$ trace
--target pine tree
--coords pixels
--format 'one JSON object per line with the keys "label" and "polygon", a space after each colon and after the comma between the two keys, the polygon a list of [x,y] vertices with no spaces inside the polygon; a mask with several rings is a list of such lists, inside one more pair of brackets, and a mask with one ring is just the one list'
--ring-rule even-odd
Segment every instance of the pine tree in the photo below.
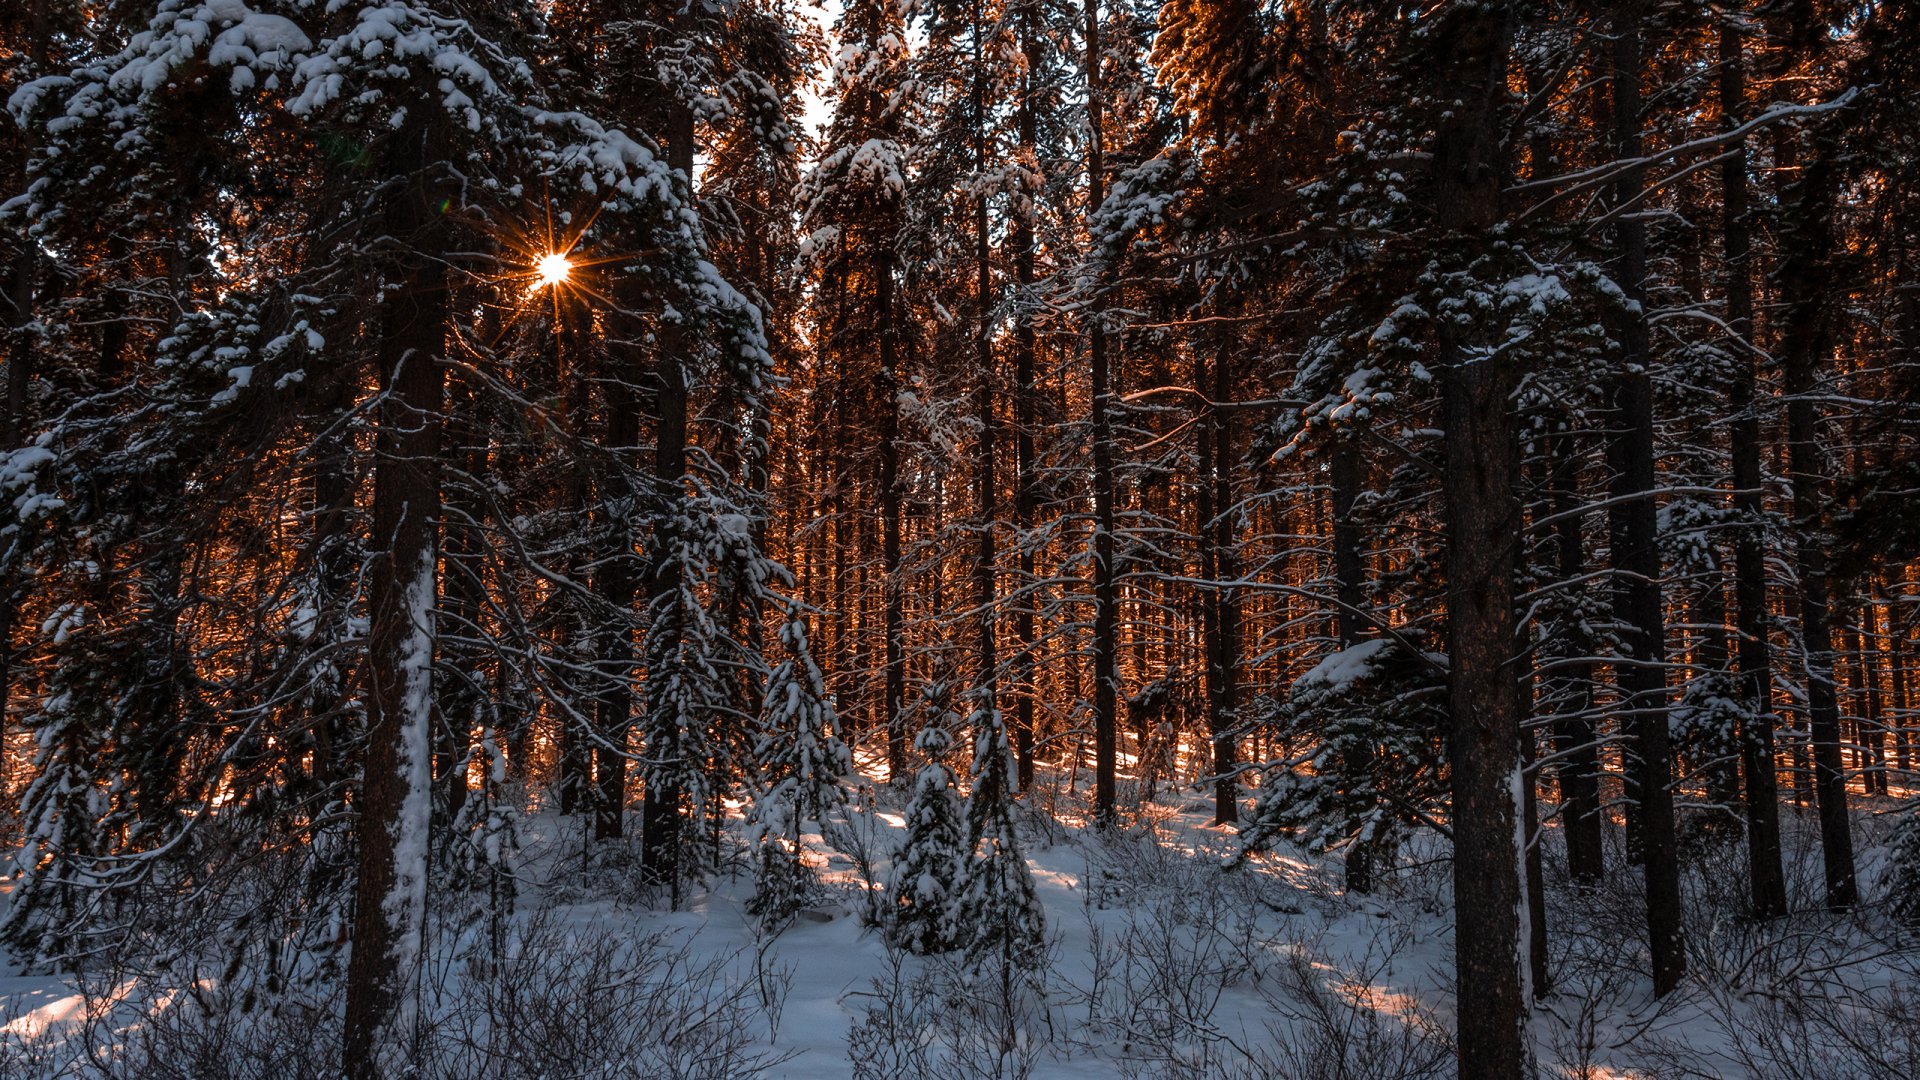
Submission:
{"label": "pine tree", "polygon": [[942,759],[953,743],[941,717],[927,724],[916,737],[915,747],[926,758],[918,773],[907,810],[904,835],[894,857],[887,884],[889,905],[886,928],[890,941],[915,953],[928,954],[946,951],[963,943],[953,907],[968,874],[969,855],[953,770]]}
{"label": "pine tree", "polygon": [[833,361],[838,409],[872,412],[880,522],[884,668],[880,721],[886,728],[889,781],[906,777],[907,743],[905,584],[902,580],[905,433],[902,415],[905,305],[898,300],[899,252],[904,232],[914,106],[905,22],[898,5],[884,0],[847,5],[835,26],[839,47],[832,70],[833,119],[824,136],[818,162],[805,179],[802,196],[807,251],[821,285],[818,299],[826,332],[820,352]]}
{"label": "pine tree", "polygon": [[1013,755],[1001,716],[983,702],[970,719],[974,744],[967,808],[968,857],[952,902],[952,919],[959,942],[969,962],[980,969],[992,961],[1004,979],[1016,971],[1030,971],[1044,937],[1044,917],[1020,844],[1011,811]]}
{"label": "pine tree", "polygon": [[[1614,565],[1614,615],[1626,631],[1618,678],[1630,741],[1631,763],[1625,781],[1634,809],[1629,818],[1629,852],[1646,867],[1647,904],[1656,993],[1664,994],[1676,986],[1686,963],[1679,927],[1681,918],[1665,677],[1660,667],[1666,655],[1660,560],[1656,540],[1654,417],[1647,327],[1641,310],[1646,298],[1647,239],[1644,224],[1633,214],[1619,214],[1616,223],[1618,254],[1613,273],[1626,301],[1614,318],[1622,366],[1612,385],[1613,435],[1608,444],[1614,502],[1609,510],[1610,548]],[[1629,3],[1616,9],[1617,22],[1611,60],[1615,152],[1620,160],[1631,161],[1642,155],[1641,6]],[[1645,174],[1632,167],[1622,169],[1612,197],[1618,207],[1639,196]]]}
{"label": "pine tree", "polygon": [[[1303,743],[1309,748],[1298,757],[1269,765],[1253,812],[1239,835],[1239,858],[1284,838],[1294,839],[1311,850],[1365,847],[1369,866],[1389,864],[1409,829],[1430,825],[1446,816],[1445,655],[1413,651],[1403,639],[1372,638],[1332,653],[1295,681],[1275,725],[1285,743]],[[1349,872],[1348,889],[1358,890]]]}
{"label": "pine tree", "polygon": [[[211,214],[244,240],[271,237],[284,224],[219,210],[226,184],[250,191],[272,165],[258,159],[229,160],[203,152],[244,130],[267,143],[284,132],[285,122],[246,93],[266,73],[284,71],[306,37],[284,17],[256,13],[220,22],[209,8],[161,5],[140,33],[121,38],[123,12],[88,24],[100,53],[69,75],[47,76],[23,87],[10,101],[31,143],[32,194],[13,205],[57,263],[71,263],[86,297],[51,312],[33,369],[13,367],[15,407],[36,396],[48,419],[7,461],[9,572],[26,571],[51,607],[51,646],[41,707],[30,712],[50,729],[34,740],[46,764],[27,796],[46,838],[76,843],[36,845],[17,889],[15,932],[31,932],[42,912],[32,897],[42,877],[59,878],[109,851],[130,858],[123,871],[93,883],[97,900],[151,872],[162,857],[194,858],[190,810],[211,797],[223,778],[192,753],[196,743],[225,738],[217,692],[187,664],[179,631],[183,602],[196,585],[181,575],[189,543],[222,530],[220,515],[241,502],[225,484],[247,476],[254,463],[235,453],[256,431],[232,421],[252,373],[305,360],[313,335],[306,304],[268,286],[209,295],[221,271],[188,224],[195,213]],[[39,926],[39,945],[52,952],[97,928],[91,915],[70,910]],[[90,786],[111,794],[91,809],[96,836],[79,838],[77,817],[56,828],[50,811]],[[222,77],[188,84],[173,71],[206,51]],[[167,404],[154,412],[129,415],[114,399],[133,392]],[[271,429],[284,414],[275,405],[249,400],[259,425]],[[188,497],[189,475],[216,485],[216,499]],[[37,13],[78,24],[80,13],[55,5]],[[126,362],[135,350],[150,351],[155,363],[135,367]],[[70,324],[100,315],[97,334]],[[134,250],[116,236],[141,238]]]}
{"label": "pine tree", "polygon": [[[125,292],[172,314],[163,337],[142,307],[59,344],[67,355],[42,367],[64,417],[7,460],[14,528],[59,603],[72,598],[50,665],[40,790],[29,798],[41,827],[10,930],[54,949],[97,928],[92,914],[39,887],[103,853],[131,860],[92,894],[111,904],[120,885],[192,877],[201,896],[249,866],[233,853],[311,844],[310,942],[358,891],[348,1046],[357,1070],[390,1066],[405,1054],[407,968],[420,958],[428,851],[444,852],[450,828],[468,837],[496,871],[513,834],[504,767],[525,755],[498,718],[533,694],[557,715],[589,713],[607,680],[552,675],[541,627],[522,620],[521,601],[555,580],[526,511],[552,496],[481,476],[494,462],[529,458],[521,402],[541,399],[540,366],[505,354],[524,345],[532,246],[525,218],[528,185],[592,212],[567,242],[647,252],[601,274],[633,287],[643,317],[679,320],[693,359],[753,398],[768,360],[757,312],[722,279],[682,220],[671,171],[648,145],[561,103],[510,50],[527,42],[532,13],[515,5],[472,10],[460,20],[421,6],[181,4],[167,0],[118,56],[15,98],[37,141],[35,196],[21,205],[52,251],[85,263],[106,297]],[[696,601],[709,580],[743,581],[756,596],[771,574],[723,474],[687,497]],[[268,947],[276,932],[251,911],[213,909],[251,947]],[[339,820],[349,806],[359,820],[358,881],[340,876]],[[506,309],[496,335],[471,335],[454,314]],[[446,382],[444,361],[455,353],[493,371]],[[484,761],[484,802],[471,805],[465,783],[474,760]],[[476,252],[500,252],[494,276],[468,272]],[[149,247],[113,253],[114,233],[146,238]],[[78,209],[93,199],[122,208],[111,221]],[[255,526],[276,518],[300,523],[287,537]],[[577,452],[593,427],[560,427]],[[151,200],[173,192],[176,215]],[[158,408],[123,408],[137,394]]]}
{"label": "pine tree", "polygon": [[823,678],[811,654],[805,622],[797,609],[790,608],[779,637],[787,656],[769,675],[761,720],[762,734],[755,755],[759,786],[748,821],[747,841],[755,857],[755,890],[747,910],[773,926],[786,923],[804,900],[814,879],[804,860],[801,835],[804,820],[816,821],[830,846],[836,841],[836,815],[844,812],[847,799],[846,785],[853,771],[851,755],[836,733],[837,721],[826,698]]}
{"label": "pine tree", "polygon": [[47,963],[62,954],[70,942],[53,928],[82,926],[99,917],[90,907],[89,892],[75,887],[86,882],[72,869],[86,866],[103,846],[94,829],[105,815],[108,797],[105,782],[93,771],[100,749],[95,726],[86,721],[98,704],[87,699],[98,687],[72,684],[63,679],[54,681],[38,712],[26,720],[33,733],[35,776],[23,796],[20,809],[23,842],[14,856],[15,897],[0,928],[10,946],[31,964]]}
{"label": "pine tree", "polygon": [[[1740,737],[1749,859],[1749,887],[1756,914],[1778,917],[1787,909],[1780,840],[1774,746],[1773,679],[1767,644],[1767,579],[1764,544],[1760,427],[1756,404],[1752,231],[1747,140],[1742,138],[1722,168],[1722,256],[1725,262],[1728,330],[1734,357],[1728,404],[1735,410],[1731,434],[1730,479],[1735,490],[1734,505],[1743,520],[1735,541],[1735,585],[1739,700],[1742,711]],[[1734,11],[1722,22],[1718,53],[1721,69],[1719,92],[1723,127],[1735,128],[1747,115],[1746,65],[1740,12]]]}
{"label": "pine tree", "polygon": [[[1095,817],[1104,826],[1114,824],[1116,808],[1118,661],[1118,607],[1115,535],[1115,442],[1111,414],[1115,393],[1103,299],[1106,283],[1096,279],[1090,286],[1095,298],[1086,324],[1091,375],[1089,416],[1094,510],[1092,560],[1094,599],[1093,659],[1095,748]],[[1106,92],[1101,83],[1106,56],[1102,46],[1100,0],[1085,0],[1085,81],[1086,85],[1089,248],[1096,248],[1104,238],[1095,222],[1106,204],[1105,121]]]}

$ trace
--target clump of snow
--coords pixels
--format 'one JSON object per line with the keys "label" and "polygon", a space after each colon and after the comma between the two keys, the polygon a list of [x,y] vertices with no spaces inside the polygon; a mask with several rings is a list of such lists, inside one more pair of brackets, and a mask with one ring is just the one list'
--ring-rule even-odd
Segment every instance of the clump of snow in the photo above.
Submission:
{"label": "clump of snow", "polygon": [[235,90],[251,89],[260,79],[290,68],[312,49],[312,42],[299,25],[285,16],[253,10],[242,0],[206,0],[196,5],[183,5],[177,0],[165,0],[145,30],[133,36],[123,56],[124,61],[107,82],[113,90],[151,93],[166,84],[174,70],[201,56],[211,67],[229,69]]}
{"label": "clump of snow", "polygon": [[1294,682],[1295,694],[1311,689],[1333,694],[1346,694],[1355,684],[1371,676],[1381,658],[1395,646],[1396,642],[1387,638],[1371,638],[1328,654]]}

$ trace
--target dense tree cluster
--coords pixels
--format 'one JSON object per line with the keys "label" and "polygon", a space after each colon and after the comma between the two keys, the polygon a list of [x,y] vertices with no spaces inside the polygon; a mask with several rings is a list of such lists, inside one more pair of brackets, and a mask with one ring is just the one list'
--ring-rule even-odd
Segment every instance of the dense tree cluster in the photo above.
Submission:
{"label": "dense tree cluster", "polygon": [[[1548,983],[1542,849],[1588,884],[1627,864],[1645,888],[1646,966],[1662,995],[1685,977],[1679,866],[1699,842],[1746,845],[1751,915],[1783,915],[1782,804],[1818,815],[1828,906],[1920,896],[1920,522],[1910,497],[1920,473],[1920,13],[1906,3],[1754,0],[1750,4],[1123,0],[843,0],[823,26],[787,0],[143,0],[29,0],[0,12],[6,380],[0,442],[0,671],[18,871],[2,934],[48,965],[189,931],[277,971],[345,970],[348,1069],[397,1076],[434,881],[512,904],[506,861],[530,814],[564,815],[590,851],[637,831],[645,880],[669,904],[723,867],[727,814],[745,814],[758,917],[780,926],[807,900],[806,822],[831,845],[858,773],[891,786],[908,824],[877,914],[901,945],[1017,964],[1043,942],[1019,815],[1045,808],[1110,829],[1167,786],[1202,786],[1250,859],[1283,839],[1342,854],[1349,890],[1367,893],[1419,832],[1452,845],[1464,1074],[1520,1077],[1526,1000]],[[1865,799],[1907,821],[1886,881],[1863,879],[1848,805]]]}

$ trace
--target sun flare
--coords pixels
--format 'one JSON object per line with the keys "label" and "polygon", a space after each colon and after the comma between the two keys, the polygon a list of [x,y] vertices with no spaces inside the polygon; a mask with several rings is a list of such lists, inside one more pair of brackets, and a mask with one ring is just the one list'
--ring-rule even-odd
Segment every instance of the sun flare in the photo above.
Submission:
{"label": "sun flare", "polygon": [[544,287],[555,286],[568,280],[572,267],[571,262],[565,254],[556,252],[548,254],[541,258],[537,264],[536,269],[538,276],[536,287]]}

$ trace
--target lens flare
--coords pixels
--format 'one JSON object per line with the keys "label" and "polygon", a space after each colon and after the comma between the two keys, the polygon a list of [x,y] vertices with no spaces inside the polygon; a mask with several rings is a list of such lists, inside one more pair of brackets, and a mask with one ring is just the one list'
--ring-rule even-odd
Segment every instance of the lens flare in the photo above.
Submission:
{"label": "lens flare", "polygon": [[568,280],[572,265],[565,253],[549,253],[541,258],[535,267],[538,275],[537,287],[546,287],[555,286]]}

